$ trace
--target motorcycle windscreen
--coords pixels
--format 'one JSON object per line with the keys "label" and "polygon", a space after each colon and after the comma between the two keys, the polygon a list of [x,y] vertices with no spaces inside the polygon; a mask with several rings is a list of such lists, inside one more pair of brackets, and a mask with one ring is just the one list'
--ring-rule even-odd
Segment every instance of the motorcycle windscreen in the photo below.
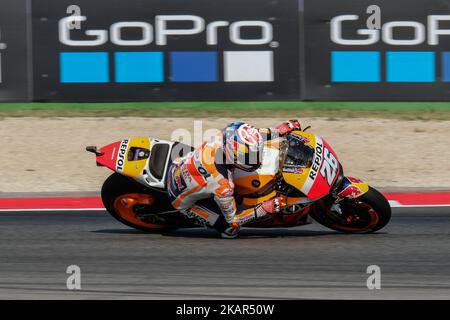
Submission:
{"label": "motorcycle windscreen", "polygon": [[336,154],[326,141],[317,135],[315,138],[314,159],[312,162],[306,181],[301,190],[310,200],[316,200],[325,196],[329,193],[340,173],[341,168]]}
{"label": "motorcycle windscreen", "polygon": [[288,155],[286,158],[283,169],[283,177],[286,182],[295,187],[312,200],[316,200],[328,194],[340,173],[340,166],[335,153],[325,140],[311,133],[301,132],[299,131],[289,135],[289,144]]}

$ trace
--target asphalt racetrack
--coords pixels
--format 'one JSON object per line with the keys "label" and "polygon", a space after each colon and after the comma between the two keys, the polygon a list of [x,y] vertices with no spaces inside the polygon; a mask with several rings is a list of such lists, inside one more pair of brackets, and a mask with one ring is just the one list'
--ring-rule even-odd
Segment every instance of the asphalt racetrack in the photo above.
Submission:
{"label": "asphalt racetrack", "polygon": [[[213,231],[198,229],[183,230],[165,234],[148,234],[133,230],[117,222],[105,212],[0,212],[0,299],[242,299],[288,298],[301,299],[369,299],[450,299],[450,207],[429,207],[425,208],[395,208],[390,224],[379,233],[367,235],[344,235],[326,229],[316,224],[290,229],[276,229],[270,230],[244,229],[239,240],[220,240]],[[78,265],[81,270],[81,290],[68,290],[66,286],[67,275],[66,270],[69,265]],[[369,290],[366,285],[368,265],[378,265],[381,270],[381,289]]]}

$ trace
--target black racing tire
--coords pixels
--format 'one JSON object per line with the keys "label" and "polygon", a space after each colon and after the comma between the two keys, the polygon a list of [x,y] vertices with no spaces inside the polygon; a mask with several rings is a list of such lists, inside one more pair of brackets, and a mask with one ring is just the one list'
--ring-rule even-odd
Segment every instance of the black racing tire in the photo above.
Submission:
{"label": "black racing tire", "polygon": [[130,227],[147,232],[165,232],[174,230],[176,227],[164,225],[159,225],[148,223],[148,225],[144,222],[134,223],[123,217],[116,209],[114,204],[118,197],[128,194],[135,194],[154,195],[155,200],[151,207],[152,211],[159,212],[165,211],[173,209],[170,204],[166,194],[157,192],[143,186],[130,178],[116,173],[114,173],[105,180],[101,190],[101,195],[102,201],[107,211],[116,219],[120,222]]}
{"label": "black racing tire", "polygon": [[[361,224],[357,225],[358,221],[349,223],[347,219],[336,219],[337,214],[330,210],[330,205],[325,202],[327,201],[321,200],[311,207],[310,216],[319,223],[328,228],[345,233],[372,233],[380,230],[387,225],[391,218],[391,208],[389,202],[380,192],[370,186],[368,192],[354,199],[345,199],[340,202],[343,216],[348,218],[351,214],[350,212],[354,212],[354,216],[358,216]],[[359,213],[357,208],[360,208]]]}

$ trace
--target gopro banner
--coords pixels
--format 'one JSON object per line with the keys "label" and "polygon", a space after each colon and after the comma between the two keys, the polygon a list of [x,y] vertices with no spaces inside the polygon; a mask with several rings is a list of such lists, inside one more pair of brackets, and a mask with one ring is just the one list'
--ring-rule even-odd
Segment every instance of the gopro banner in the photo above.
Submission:
{"label": "gopro banner", "polygon": [[26,0],[17,0],[13,1],[7,0],[0,0],[0,101],[25,101],[30,99],[28,82],[32,80],[28,73],[28,51],[27,43],[28,39],[27,26],[28,21],[27,12]]}
{"label": "gopro banner", "polygon": [[447,1],[435,0],[361,0],[356,2],[352,0],[304,0],[306,93],[304,98],[324,100],[448,100],[450,96],[450,8]]}
{"label": "gopro banner", "polygon": [[68,100],[72,101],[93,100],[129,100],[187,100],[191,99],[218,100],[253,99],[259,100],[274,99],[294,99],[299,97],[299,61],[298,2],[294,0],[192,0],[96,0],[39,0],[33,2],[34,90],[36,100]]}

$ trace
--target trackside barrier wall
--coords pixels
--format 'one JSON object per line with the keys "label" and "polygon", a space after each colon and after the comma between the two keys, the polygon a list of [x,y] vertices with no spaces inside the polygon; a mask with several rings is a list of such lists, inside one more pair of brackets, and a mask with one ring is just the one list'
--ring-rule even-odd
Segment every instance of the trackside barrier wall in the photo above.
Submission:
{"label": "trackside barrier wall", "polygon": [[0,0],[0,101],[26,101],[31,99],[31,69],[29,65],[30,33],[28,30],[30,20],[28,14],[29,11],[27,7],[28,4],[26,0]]}
{"label": "trackside barrier wall", "polygon": [[34,99],[69,101],[86,100],[99,101],[130,100],[237,100],[299,99],[299,67],[298,2],[291,0],[197,0],[193,1],[179,0],[95,0],[41,0],[33,1]]}
{"label": "trackside barrier wall", "polygon": [[252,100],[448,100],[450,96],[450,10],[449,0],[226,0],[0,0],[0,101],[119,101]]}
{"label": "trackside barrier wall", "polygon": [[[305,93],[304,98],[314,100],[448,100],[450,96],[450,2],[445,0],[357,0],[305,0],[304,28],[305,32]],[[376,23],[377,14],[380,22]]]}

